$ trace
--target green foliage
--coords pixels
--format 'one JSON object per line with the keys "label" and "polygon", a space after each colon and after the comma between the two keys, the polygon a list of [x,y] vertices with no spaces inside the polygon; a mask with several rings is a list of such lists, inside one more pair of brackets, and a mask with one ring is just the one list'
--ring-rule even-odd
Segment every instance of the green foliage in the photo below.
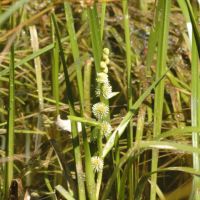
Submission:
{"label": "green foliage", "polygon": [[[179,199],[199,199],[200,140],[199,135],[200,127],[200,87],[199,83],[200,51],[200,34],[198,22],[199,12],[199,1],[180,0],[176,1],[171,0],[107,1],[100,2],[86,1],[43,1],[39,0],[31,1],[25,0],[11,1],[1,0],[0,5],[0,125],[0,199],[10,198],[12,193],[17,200],[13,183],[17,184],[20,199],[29,195],[33,198],[97,200],[102,199],[160,199],[173,200],[168,197],[175,192]],[[177,190],[192,178],[193,189],[185,197]]]}

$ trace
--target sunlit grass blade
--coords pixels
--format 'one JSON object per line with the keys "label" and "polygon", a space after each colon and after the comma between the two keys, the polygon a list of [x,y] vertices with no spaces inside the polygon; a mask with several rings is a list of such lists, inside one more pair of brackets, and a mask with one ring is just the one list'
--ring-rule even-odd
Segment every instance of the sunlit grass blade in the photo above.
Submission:
{"label": "sunlit grass blade", "polygon": [[88,14],[89,23],[90,27],[91,37],[93,51],[95,66],[96,72],[99,72],[100,70],[100,64],[101,58],[102,46],[100,37],[99,22],[97,12],[96,4],[94,4],[94,9],[88,8],[87,12]]}
{"label": "sunlit grass blade", "polygon": [[163,132],[159,135],[154,138],[157,140],[162,140],[168,137],[175,137],[180,135],[191,136],[192,136],[192,132],[199,132],[200,130],[200,128],[198,127],[187,127],[187,126],[183,128],[181,127],[182,128],[177,128],[164,132]]}
{"label": "sunlit grass blade", "polygon": [[[14,140],[15,136],[14,134],[14,130],[15,122],[14,124],[15,114],[15,75],[14,64],[15,66],[14,57],[14,45],[11,46],[10,57],[9,78],[9,102],[8,121],[8,132],[6,140],[7,141],[6,146],[6,156],[10,158],[12,158],[14,154]],[[10,185],[13,178],[14,172],[14,164],[12,159],[10,159],[6,164],[5,183],[4,187],[5,191],[5,197],[3,198],[7,199]]]}
{"label": "sunlit grass blade", "polygon": [[[126,50],[126,59],[127,77],[127,88],[128,106],[128,111],[131,109],[133,101],[132,87],[131,78],[131,46],[130,33],[129,26],[130,28],[129,22],[128,3],[128,1],[126,1],[122,0],[123,15],[124,21],[125,40]],[[133,172],[133,165],[131,168],[132,163],[130,162],[129,172],[128,179],[128,185],[129,199],[132,199],[134,195],[134,191],[135,185],[134,187]],[[127,142],[128,142],[127,146],[128,148],[132,147],[133,141],[133,125],[132,120],[130,120],[127,131]]]}
{"label": "sunlit grass blade", "polygon": [[[91,38],[93,53],[95,65],[96,77],[100,70],[100,65],[102,54],[102,48],[103,50],[101,38],[102,36],[100,31],[100,24],[97,10],[97,6],[96,2],[93,6],[93,8],[87,8],[88,17],[90,29]],[[94,198],[98,199],[100,194],[100,190],[102,179],[103,171],[99,171],[97,175],[96,188],[96,197]],[[100,157],[102,157],[102,135],[98,130],[97,137],[97,152]],[[109,106],[109,104],[108,100],[104,98],[102,94],[100,96],[100,101],[104,103],[105,105]],[[107,119],[108,122],[110,120],[110,116],[108,114]],[[101,24],[102,27],[103,24]],[[103,23],[102,21],[100,22]]]}
{"label": "sunlit grass blade", "polygon": [[[161,7],[156,9],[160,10],[160,17],[158,23],[159,28],[158,29],[158,38],[157,61],[156,74],[156,78],[159,79],[162,75],[165,70],[166,70],[167,48],[168,42],[167,44],[168,39],[169,19],[171,5],[171,1],[169,0],[165,0],[163,1],[159,1],[158,4]],[[154,118],[153,135],[155,136],[160,135],[161,131],[162,117],[163,112],[164,94],[164,80],[162,80],[157,86],[155,90],[154,112]],[[155,200],[156,198],[156,192],[157,174],[153,174],[151,180],[152,184],[151,185],[151,191],[150,198],[151,200]],[[157,171],[158,159],[158,157],[159,153],[157,149],[152,151],[152,163],[151,170],[153,171]]]}
{"label": "sunlit grass blade", "polygon": [[190,17],[190,18],[192,25],[194,33],[195,43],[196,43],[199,57],[200,57],[200,44],[199,46],[200,42],[200,31],[196,21],[195,18],[192,8],[192,7],[189,0],[184,1],[186,2]]}
{"label": "sunlit grass blade", "polygon": [[76,199],[72,197],[70,193],[66,190],[65,191],[65,187],[64,189],[61,185],[57,185],[55,188],[56,191],[59,192],[59,193],[64,199],[69,200],[74,200]]}
{"label": "sunlit grass blade", "polygon": [[101,24],[100,22],[101,29],[100,27],[101,41],[103,38],[104,26],[105,22],[106,8],[106,1],[104,2],[102,2],[101,7]]}
{"label": "sunlit grass blade", "polygon": [[[105,189],[102,195],[102,200],[103,200],[107,199],[111,191],[112,187],[113,184],[117,176],[124,164],[128,162],[129,158],[130,159],[133,161],[143,150],[154,149],[163,149],[173,151],[186,152],[191,154],[195,152],[199,154],[200,154],[200,149],[187,145],[180,144],[173,142],[150,141],[149,141],[142,141],[138,143],[134,143],[134,146],[128,150],[128,151],[120,160],[120,161],[114,171],[110,177],[108,181]],[[140,200],[141,198],[141,192],[140,190],[144,190],[143,189],[139,183],[137,186],[137,187],[135,195],[135,199]],[[188,172],[193,174],[198,175],[199,174],[198,170],[195,170],[191,168],[189,168],[180,167],[180,170],[184,171],[185,168],[186,173],[188,168],[188,171]],[[148,175],[148,177],[152,175],[151,171]],[[143,181],[143,184],[145,184],[147,180],[145,178],[145,181]],[[140,192],[139,194],[138,189]],[[175,169],[178,170],[178,168]],[[158,171],[157,169],[156,173]]]}
{"label": "sunlit grass blade", "polygon": [[75,31],[73,17],[71,8],[69,3],[67,2],[64,3],[64,4],[66,20],[67,29],[69,34],[70,44],[74,60],[74,61],[76,64],[76,72],[77,76],[78,88],[80,99],[81,109],[83,109],[83,80],[82,76],[80,59],[79,50],[77,42],[76,33]]}
{"label": "sunlit grass blade", "polygon": [[[35,72],[36,76],[36,80],[38,96],[39,111],[38,118],[38,126],[37,128],[41,130],[43,125],[41,112],[42,112],[44,108],[43,95],[43,90],[42,73],[41,62],[40,57],[38,57],[34,59]],[[30,30],[31,41],[31,45],[34,53],[36,51],[39,49],[39,44],[37,31],[35,26],[30,26],[29,30]],[[41,136],[37,135],[35,139],[35,149],[37,149],[40,144],[41,140]]]}
{"label": "sunlit grass blade", "polygon": [[91,117],[91,99],[92,101],[91,96],[91,85],[92,81],[91,83],[92,75],[92,59],[88,59],[86,62],[86,64],[84,68],[84,102],[85,110],[84,108],[85,114],[87,117]]}
{"label": "sunlit grass blade", "polygon": [[[198,101],[200,101],[200,97],[199,70],[200,45],[200,37],[198,29],[192,9],[191,5],[189,1],[181,1],[179,0],[178,2],[184,15],[186,19],[188,31],[188,34],[191,46],[191,51],[192,55],[191,58],[192,78],[192,82],[191,93],[192,91],[191,100],[191,114],[192,126],[195,128],[199,129],[200,123],[200,107]],[[193,182],[193,186],[192,193],[190,197],[190,198],[198,200],[199,199],[198,189],[196,189],[200,187],[200,181],[199,177],[194,177]],[[195,130],[192,134],[192,142],[194,147],[200,147],[200,139],[199,132]],[[194,169],[199,170],[200,170],[200,157],[197,153],[193,153],[193,165]]]}
{"label": "sunlit grass blade", "polygon": [[[76,169],[76,173],[78,189],[79,199],[83,199],[84,200],[86,198],[85,193],[85,186],[83,178],[82,179],[83,173],[82,162],[80,148],[79,143],[79,139],[77,127],[75,122],[73,122],[71,123],[72,127],[72,132],[74,151],[75,161]],[[57,25],[55,14],[52,14],[52,19],[54,24],[59,48],[60,52],[60,56],[64,71],[65,80],[66,84],[66,99],[69,105],[70,114],[75,116],[74,103],[72,92],[72,89],[69,78],[67,67],[64,54],[60,37],[59,29],[58,28],[58,23]]]}
{"label": "sunlit grass blade", "polygon": [[81,122],[91,126],[100,126],[100,123],[97,121],[93,119],[89,119],[75,116],[72,116],[68,115],[68,119],[73,120],[71,121]]}
{"label": "sunlit grass blade", "polygon": [[51,34],[52,40],[54,47],[52,51],[52,82],[52,91],[53,97],[56,103],[56,113],[58,116],[59,112],[59,82],[58,78],[59,74],[59,64],[60,66],[59,57],[59,49],[58,42],[55,37],[56,37],[55,31],[52,19],[51,20]]}
{"label": "sunlit grass blade", "polygon": [[151,29],[150,35],[148,41],[148,49],[146,61],[147,68],[147,72],[150,73],[151,73],[150,71],[150,67],[152,63],[154,56],[155,51],[158,40],[158,31],[159,23],[158,25],[159,19],[159,13],[161,12],[159,12],[161,8],[160,7],[160,1],[158,1],[157,4],[157,8],[154,20],[153,28],[152,26]]}
{"label": "sunlit grass blade", "polygon": [[[198,54],[197,46],[199,46],[199,44],[196,44],[196,41],[193,34],[192,41],[192,62],[191,60],[192,67],[192,86],[191,105],[191,114],[192,126],[196,127],[200,127],[200,107],[198,102],[200,101],[200,87],[199,68],[200,64]],[[199,200],[200,198],[199,194],[198,189],[200,186],[200,178],[198,177],[194,177],[194,182],[193,186],[194,198],[195,200]],[[199,132],[193,132],[192,142],[194,147],[200,148],[200,137]],[[194,169],[199,170],[200,170],[200,155],[199,155],[195,153],[193,155],[193,165]]]}
{"label": "sunlit grass blade", "polygon": [[24,4],[28,2],[30,0],[21,0],[17,1],[12,5],[3,13],[0,15],[0,25],[6,21],[14,12],[21,8]]}
{"label": "sunlit grass blade", "polygon": [[[66,20],[67,22],[67,29],[69,34],[73,57],[74,61],[76,64],[76,70],[78,86],[79,95],[80,101],[80,105],[81,115],[83,118],[84,110],[84,95],[83,84],[82,71],[81,71],[79,50],[75,31],[73,17],[71,7],[69,3],[65,2],[64,4]],[[95,180],[93,171],[91,163],[91,155],[90,148],[87,137],[85,126],[86,125],[82,124],[82,131],[83,141],[85,156],[85,164],[86,182],[87,190],[89,197],[89,199],[95,199],[94,195],[95,191]]]}
{"label": "sunlit grass blade", "polygon": [[103,149],[103,152],[102,157],[105,157],[112,148],[113,147],[116,135],[117,134],[118,134],[120,138],[126,128],[129,122],[132,118],[139,107],[142,103],[148,96],[151,92],[156,86],[166,75],[168,71],[167,69],[167,72],[164,73],[161,78],[152,83],[147,89],[138,99],[132,106],[130,109],[130,111],[125,115],[123,119],[120,123],[119,125],[114,131],[109,139],[105,145]]}
{"label": "sunlit grass blade", "polygon": [[171,167],[160,169],[158,169],[158,171],[151,172],[141,177],[141,178],[138,184],[136,192],[136,196],[135,200],[141,200],[142,198],[142,194],[145,186],[148,181],[148,179],[152,174],[161,172],[170,171],[178,171],[191,174],[192,175],[195,177],[198,177],[200,175],[199,171],[189,167],[185,167],[179,166],[181,167]]}

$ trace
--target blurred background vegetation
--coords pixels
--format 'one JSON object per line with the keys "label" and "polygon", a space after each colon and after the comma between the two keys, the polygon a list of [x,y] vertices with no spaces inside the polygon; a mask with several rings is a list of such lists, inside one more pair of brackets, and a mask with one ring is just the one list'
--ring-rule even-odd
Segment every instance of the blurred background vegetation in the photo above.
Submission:
{"label": "blurred background vegetation", "polygon": [[[110,122],[114,131],[118,127],[121,132],[104,159],[104,167],[99,199],[152,199],[173,200],[200,199],[200,180],[199,142],[200,118],[199,42],[200,2],[196,0],[136,0],[123,1],[117,0],[99,1],[87,0],[67,1],[55,0],[0,0],[0,7],[0,149],[0,199],[28,199],[28,195],[33,199],[81,199],[77,192],[77,178],[79,174],[76,167],[77,162],[74,158],[75,148],[74,143],[76,139],[72,133],[57,129],[56,122],[59,113],[64,120],[69,115],[79,116],[82,120],[94,118],[91,112],[92,105],[98,101],[95,93],[98,56],[102,57],[102,48],[106,47],[110,49],[109,79],[114,91],[120,93],[109,101],[110,109]],[[83,165],[84,173],[87,163],[86,145],[89,145],[89,154],[94,155],[99,151],[95,137],[95,129],[86,126],[86,140],[78,133],[78,144]],[[73,98],[74,114],[70,110],[70,95],[67,87],[71,88]],[[105,145],[109,138],[102,138],[102,146],[106,152]],[[83,87],[83,99],[81,100],[79,87]],[[134,107],[135,103],[141,96],[145,98]],[[120,124],[124,118],[126,123],[124,130]],[[95,199],[86,192],[85,199]],[[156,81],[152,91],[147,89]],[[65,70],[67,70],[70,84],[68,84]],[[127,113],[133,113],[130,118],[126,118]],[[150,174],[158,171],[157,176]],[[84,103],[84,112],[80,111]],[[85,181],[85,174],[80,178]],[[150,95],[144,93],[148,91]]]}

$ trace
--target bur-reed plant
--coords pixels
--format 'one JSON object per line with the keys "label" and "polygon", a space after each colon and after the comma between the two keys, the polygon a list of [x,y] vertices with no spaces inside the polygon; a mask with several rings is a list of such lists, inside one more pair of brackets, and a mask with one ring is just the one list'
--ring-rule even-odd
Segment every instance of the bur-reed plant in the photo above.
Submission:
{"label": "bur-reed plant", "polygon": [[[35,198],[64,199],[153,199],[167,199],[172,194],[176,194],[180,200],[183,196],[175,188],[178,181],[181,185],[193,176],[193,190],[183,198],[199,199],[198,191],[199,183],[199,108],[198,104],[199,92],[199,29],[197,21],[199,6],[198,1],[177,1],[159,0],[155,3],[151,1],[104,1],[99,3],[94,1],[74,2],[46,2],[47,6],[31,16],[31,12],[21,18],[22,13],[27,11],[28,1],[21,0],[11,5],[6,1],[1,1],[0,23],[1,27],[0,46],[3,51],[0,57],[0,94],[4,106],[0,110],[0,127],[1,139],[7,137],[7,143],[6,148],[0,151],[2,164],[0,178],[1,194],[9,196],[9,189],[11,181],[15,178],[22,180],[23,186],[27,176],[34,177],[27,182],[30,190],[20,189],[21,194],[25,192]],[[9,31],[5,21],[15,13],[19,15],[16,19],[20,24]],[[40,143],[34,148],[35,139],[32,135],[41,137]],[[44,122],[37,126],[37,119],[38,115],[43,117]],[[24,160],[24,142],[29,150]],[[1,185],[4,171],[6,176],[5,181]],[[172,181],[167,178],[177,173]],[[44,16],[37,22],[39,16]],[[17,30],[17,34],[10,37]]]}

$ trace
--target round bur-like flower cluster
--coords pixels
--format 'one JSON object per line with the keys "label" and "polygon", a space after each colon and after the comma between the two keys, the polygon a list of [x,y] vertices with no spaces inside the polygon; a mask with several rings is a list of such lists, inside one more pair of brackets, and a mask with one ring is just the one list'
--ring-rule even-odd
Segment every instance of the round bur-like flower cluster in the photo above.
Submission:
{"label": "round bur-like flower cluster", "polygon": [[111,124],[106,121],[103,121],[101,125],[101,133],[107,137],[108,136],[109,136],[112,130],[112,126],[110,125]]}
{"label": "round bur-like flower cluster", "polygon": [[109,82],[108,77],[108,75],[106,73],[102,72],[98,73],[97,74],[97,78],[96,79],[98,83],[105,84]]}
{"label": "round bur-like flower cluster", "polygon": [[103,103],[99,102],[99,103],[94,104],[92,108],[93,113],[98,120],[101,120],[107,116],[109,112],[109,110],[108,106],[107,106]]}
{"label": "round bur-like flower cluster", "polygon": [[92,169],[93,167],[94,172],[101,172],[103,169],[104,162],[103,161],[100,157],[97,156],[93,156],[91,159]]}
{"label": "round bur-like flower cluster", "polygon": [[109,99],[112,93],[112,87],[108,82],[107,84],[103,84],[102,89],[102,95],[103,95],[105,99]]}

